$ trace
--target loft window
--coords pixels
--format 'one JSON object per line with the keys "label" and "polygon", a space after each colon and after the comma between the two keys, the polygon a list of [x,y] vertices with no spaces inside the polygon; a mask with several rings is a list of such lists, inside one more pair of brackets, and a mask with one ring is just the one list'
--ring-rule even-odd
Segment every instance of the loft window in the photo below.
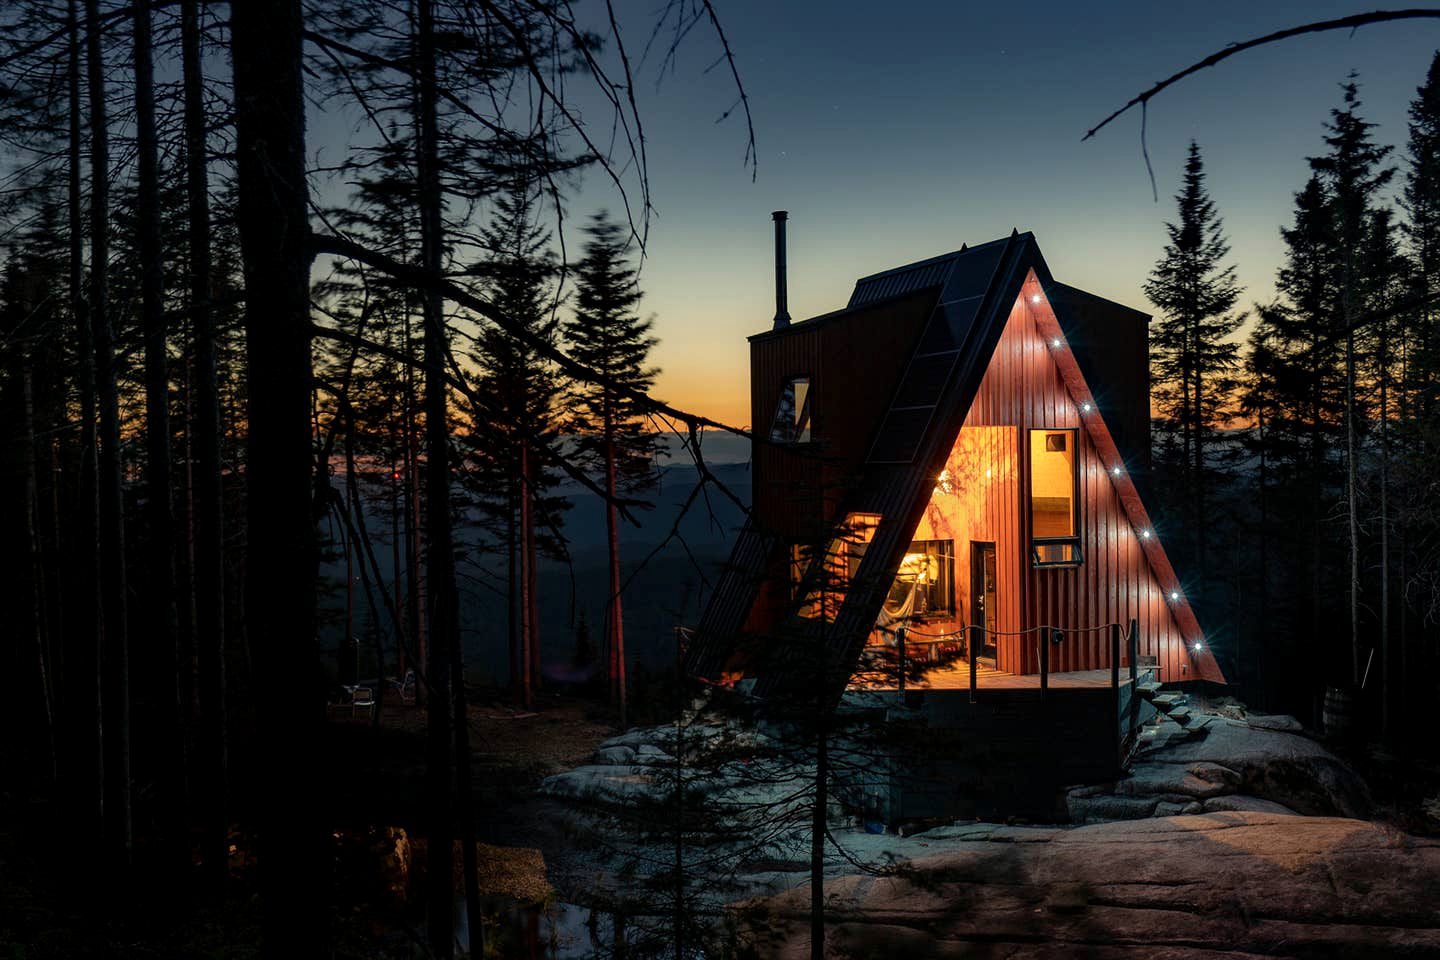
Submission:
{"label": "loft window", "polygon": [[809,376],[788,378],[782,390],[771,431],[771,441],[783,443],[808,443],[811,438],[811,401],[810,380]]}
{"label": "loft window", "polygon": [[913,541],[900,565],[885,604],[886,613],[893,619],[952,616],[955,610],[954,591],[954,548],[952,540]]}
{"label": "loft window", "polygon": [[1030,502],[1033,563],[1038,567],[1079,565],[1083,560],[1080,535],[1077,434],[1074,429],[1037,429],[1030,431]]}

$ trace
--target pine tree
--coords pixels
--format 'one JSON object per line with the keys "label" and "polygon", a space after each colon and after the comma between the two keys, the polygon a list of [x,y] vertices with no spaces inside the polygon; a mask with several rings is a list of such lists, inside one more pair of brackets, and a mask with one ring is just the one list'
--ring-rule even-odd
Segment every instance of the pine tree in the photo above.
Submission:
{"label": "pine tree", "polygon": [[1153,330],[1157,351],[1154,378],[1164,432],[1179,436],[1180,462],[1162,466],[1176,480],[1189,509],[1194,565],[1203,582],[1206,572],[1205,538],[1207,494],[1213,480],[1212,438],[1232,388],[1239,346],[1230,339],[1244,318],[1230,313],[1241,294],[1234,267],[1222,264],[1229,251],[1220,218],[1207,192],[1200,147],[1191,141],[1181,188],[1175,197],[1179,214],[1178,223],[1166,223],[1168,242],[1145,287],[1146,295],[1162,313]]}
{"label": "pine tree", "polygon": [[[1407,161],[1400,203],[1407,219],[1402,228],[1415,269],[1416,294],[1427,298],[1440,292],[1440,52],[1436,52],[1425,80],[1411,103]],[[1428,415],[1440,400],[1440,307],[1430,303],[1418,311],[1417,324],[1415,405],[1420,416]]]}
{"label": "pine tree", "polygon": [[[561,383],[552,366],[532,349],[490,324],[480,331],[472,359],[483,373],[477,385],[486,402],[471,405],[474,424],[485,429],[472,431],[467,475],[485,530],[506,552],[512,687],[523,706],[530,706],[541,663],[538,622],[537,557],[563,558],[566,547],[559,534],[569,501],[555,493],[561,477],[551,455],[561,435],[555,400]],[[536,223],[539,184],[521,171],[508,192],[496,198],[494,218],[481,231],[482,260],[469,271],[480,277],[486,298],[514,322],[551,344],[558,338],[556,286],[561,272],[550,248],[550,235]]]}
{"label": "pine tree", "polygon": [[1335,492],[1332,483],[1335,435],[1340,424],[1342,386],[1336,375],[1337,271],[1331,200],[1318,176],[1313,175],[1296,197],[1293,224],[1281,230],[1286,256],[1277,278],[1278,301],[1260,309],[1256,336],[1265,347],[1247,354],[1248,378],[1264,384],[1264,395],[1248,402],[1264,403],[1269,412],[1263,439],[1273,505],[1271,533],[1278,549],[1304,563],[1299,572],[1308,586],[1308,611],[1302,618],[1298,609],[1291,611],[1290,630],[1316,638],[1331,635],[1320,630],[1326,619],[1326,602],[1334,593],[1327,581],[1329,551],[1322,525]]}
{"label": "pine tree", "polygon": [[658,433],[651,429],[633,396],[650,389],[659,371],[648,365],[649,355],[657,340],[649,334],[652,324],[635,313],[641,297],[636,269],[629,262],[629,242],[622,228],[601,211],[586,228],[587,240],[578,268],[575,310],[563,329],[574,358],[602,374],[602,382],[575,385],[574,429],[578,460],[604,475],[609,561],[609,585],[605,622],[605,650],[611,700],[619,709],[622,726],[626,716],[626,680],[620,569],[617,495],[650,488],[657,480]]}
{"label": "pine tree", "polygon": [[1370,132],[1376,126],[1359,115],[1358,85],[1353,72],[1342,85],[1344,107],[1332,110],[1325,140],[1330,153],[1310,159],[1311,167],[1327,184],[1333,209],[1332,222],[1338,254],[1339,318],[1344,338],[1345,398],[1344,422],[1349,561],[1349,608],[1352,661],[1352,682],[1359,684],[1362,667],[1360,638],[1361,590],[1360,527],[1358,482],[1359,437],[1363,412],[1356,395],[1358,366],[1357,335],[1350,323],[1368,308],[1360,267],[1377,193],[1392,179],[1395,169],[1381,166],[1392,147],[1375,145]]}

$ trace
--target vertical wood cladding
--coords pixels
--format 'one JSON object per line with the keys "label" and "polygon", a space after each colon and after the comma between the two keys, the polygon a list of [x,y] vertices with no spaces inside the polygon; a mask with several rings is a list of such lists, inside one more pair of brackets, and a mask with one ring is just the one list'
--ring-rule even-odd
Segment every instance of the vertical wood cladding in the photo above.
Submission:
{"label": "vertical wood cladding", "polygon": [[[819,538],[858,468],[908,361],[917,335],[934,305],[934,289],[820,317],[751,339],[751,424],[757,438],[753,454],[752,494],[756,521],[763,528],[789,538],[807,540]],[[790,447],[766,444],[784,385],[793,377],[810,377],[812,442]]]}
{"label": "vertical wood cladding", "polygon": [[[1047,302],[1032,303],[1040,287],[1032,279],[1015,303],[950,460],[978,460],[999,476],[998,461],[1009,455],[1016,463],[1003,474],[1014,479],[957,497],[936,493],[929,512],[951,515],[958,524],[977,509],[967,502],[978,497],[1017,549],[999,550],[1001,631],[1052,625],[1066,629],[1065,640],[1051,649],[1050,668],[1054,671],[1098,669],[1109,666],[1109,635],[1099,627],[1112,622],[1139,621],[1142,653],[1156,656],[1166,682],[1195,678],[1183,634],[1126,513],[1104,462],[1055,363],[1053,348],[1036,328],[1040,312],[1050,312]],[[1026,504],[1030,429],[1076,428],[1084,562],[1074,567],[1034,568],[1030,555],[1030,516]],[[1001,638],[997,668],[1014,672],[1038,672],[1038,638]],[[980,452],[979,431],[1003,428],[1014,432],[1003,456]],[[957,557],[968,556],[969,546],[956,540]],[[969,607],[957,605],[960,620],[968,620]]]}

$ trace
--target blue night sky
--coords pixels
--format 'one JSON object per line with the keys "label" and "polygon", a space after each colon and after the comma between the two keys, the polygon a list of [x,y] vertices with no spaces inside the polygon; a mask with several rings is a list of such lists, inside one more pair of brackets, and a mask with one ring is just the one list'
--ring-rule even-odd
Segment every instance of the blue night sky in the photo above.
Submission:
{"label": "blue night sky", "polygon": [[[656,315],[661,397],[737,424],[748,421],[747,335],[767,328],[773,312],[771,209],[790,210],[790,308],[796,320],[842,306],[857,276],[1007,234],[1012,227],[1035,232],[1056,278],[1146,310],[1141,284],[1160,251],[1186,145],[1193,136],[1203,147],[1211,190],[1227,228],[1247,302],[1269,299],[1281,253],[1278,231],[1308,173],[1305,157],[1322,150],[1322,123],[1341,97],[1337,85],[1352,68],[1360,73],[1364,108],[1382,142],[1404,146],[1406,107],[1440,41],[1440,22],[1420,21],[1305,37],[1243,53],[1163,94],[1149,110],[1149,145],[1161,195],[1155,204],[1140,152],[1138,110],[1085,144],[1083,131],[1145,87],[1225,45],[1296,24],[1370,10],[1355,2],[1016,3],[1012,4],[717,1],[753,107],[759,154],[758,180],[742,164],[745,131],[738,117],[715,123],[734,98],[724,65],[704,72],[719,48],[707,33],[684,47],[677,69],[656,86],[654,64],[642,68],[637,91],[648,137],[655,216],[644,275],[645,311]],[[642,47],[657,0],[618,4],[633,53]],[[569,214],[617,204],[613,189],[591,174]]]}

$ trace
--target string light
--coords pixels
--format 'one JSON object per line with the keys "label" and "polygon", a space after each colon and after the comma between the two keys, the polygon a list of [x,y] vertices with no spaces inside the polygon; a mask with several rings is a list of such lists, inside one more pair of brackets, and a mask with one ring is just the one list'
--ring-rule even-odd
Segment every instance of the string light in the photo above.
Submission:
{"label": "string light", "polygon": [[1198,653],[1202,652],[1202,643],[1196,642],[1193,648],[1194,652]]}
{"label": "string light", "polygon": [[1033,294],[1031,300],[1031,302],[1035,304],[1040,304],[1042,297],[1038,294]]}
{"label": "string light", "polygon": [[1149,539],[1151,536],[1151,532],[1148,528],[1141,531],[1141,535],[1142,539]]}
{"label": "string light", "polygon": [[1112,467],[1111,472],[1112,475],[1118,477],[1121,473],[1121,467],[1117,465]]}
{"label": "string light", "polygon": [[1060,338],[1056,337],[1057,338],[1052,338],[1051,343],[1052,348],[1056,348],[1057,349],[1061,346],[1061,342]]}
{"label": "string light", "polygon": [[1092,404],[1087,401],[1081,404],[1081,413],[1089,413],[1092,409]]}
{"label": "string light", "polygon": [[1173,601],[1178,601],[1180,597],[1178,591],[1171,590],[1170,595],[1170,599]]}

